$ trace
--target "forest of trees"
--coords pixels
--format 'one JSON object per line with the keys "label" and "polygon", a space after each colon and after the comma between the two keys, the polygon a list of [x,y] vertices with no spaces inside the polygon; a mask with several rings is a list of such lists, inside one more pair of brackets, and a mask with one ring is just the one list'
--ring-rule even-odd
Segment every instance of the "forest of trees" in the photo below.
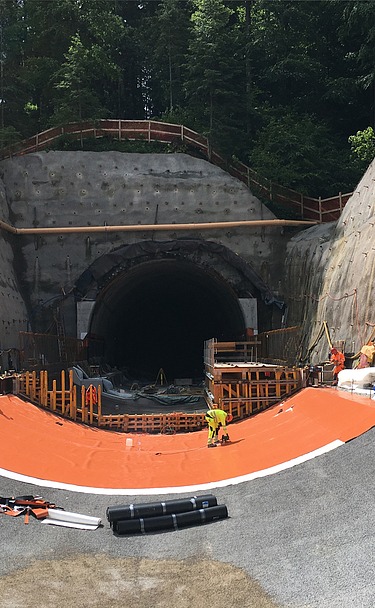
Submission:
{"label": "forest of trees", "polygon": [[375,0],[32,0],[0,0],[0,148],[53,126],[79,120],[103,118],[151,119],[183,124],[209,137],[214,147],[229,157],[236,157],[273,181],[313,196],[328,196],[351,191],[375,154]]}

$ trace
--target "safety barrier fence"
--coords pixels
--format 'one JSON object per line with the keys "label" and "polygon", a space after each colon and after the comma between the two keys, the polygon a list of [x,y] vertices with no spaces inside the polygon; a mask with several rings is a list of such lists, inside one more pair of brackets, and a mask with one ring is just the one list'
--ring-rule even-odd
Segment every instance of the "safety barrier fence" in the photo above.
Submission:
{"label": "safety barrier fence", "polygon": [[85,354],[86,350],[84,341],[68,336],[60,336],[53,334],[26,332],[19,332],[20,350],[20,369],[41,369],[53,364],[62,363],[69,364],[74,361],[80,361],[86,358]]}
{"label": "safety barrier fence", "polygon": [[[296,355],[299,351],[302,335],[302,330],[300,326],[273,330],[258,334],[248,341],[226,342],[219,342],[214,339],[206,341],[204,345],[204,362],[212,366],[215,362],[246,361],[256,362],[260,360],[267,363],[292,366],[296,364]],[[53,334],[26,332],[19,332],[20,348],[3,351],[4,362],[3,369],[48,369],[49,365],[65,363],[69,366],[75,362],[86,360],[88,341],[66,336],[62,339]],[[104,347],[98,339],[90,338],[90,357]],[[62,351],[66,359],[62,361]],[[11,355],[11,363],[7,362]],[[63,347],[60,340],[64,342]]]}
{"label": "safety barrier fence", "polygon": [[244,362],[248,361],[257,362],[259,354],[258,349],[261,344],[256,335],[253,340],[244,342],[240,341],[232,342],[214,342],[214,357],[216,363],[223,362]]}
{"label": "safety barrier fence", "polygon": [[261,333],[257,337],[260,343],[259,350],[259,356],[262,361],[274,364],[292,366],[298,364],[301,357],[301,352],[302,330],[301,326],[293,326],[293,327],[278,329]]}
{"label": "safety barrier fence", "polygon": [[250,189],[261,198],[277,205],[301,219],[315,221],[320,223],[334,221],[339,218],[345,205],[352,193],[340,193],[336,196],[324,199],[305,196],[301,193],[274,183],[260,175],[242,162],[235,160],[229,161],[212,149],[210,139],[182,125],[153,121],[108,119],[73,123],[62,126],[51,128],[34,136],[3,149],[0,153],[0,159],[36,152],[49,148],[55,141],[63,137],[73,140],[80,140],[82,144],[84,139],[93,138],[111,137],[120,140],[140,140],[149,142],[154,141],[171,144],[176,143],[183,143],[200,151],[207,159],[244,183]]}
{"label": "safety barrier fence", "polygon": [[[131,433],[159,433],[170,434],[195,431],[205,426],[205,414],[177,412],[166,414],[102,414],[102,393],[100,384],[94,391],[94,387],[79,387],[73,383],[73,371],[61,371],[59,386],[55,378],[50,384],[46,370],[21,373],[15,380],[15,393],[26,398],[36,405],[68,419],[106,429]],[[299,370],[284,370],[273,370],[269,377],[263,371],[263,377],[258,371],[254,374],[248,372],[245,378],[240,379],[235,377],[227,378],[223,375],[209,386],[213,391],[215,402],[223,409],[232,414],[235,420],[239,420],[265,409],[276,403],[286,396],[291,394],[301,386]]]}
{"label": "safety barrier fence", "polygon": [[275,365],[294,367],[297,363],[296,359],[300,349],[302,334],[302,330],[301,326],[292,326],[294,327],[285,328],[263,332],[254,336],[246,342],[241,341],[231,342],[220,342],[213,338],[204,342],[204,362],[206,369],[211,368],[209,371],[213,374],[212,369],[221,362],[248,362],[257,363],[258,361]]}

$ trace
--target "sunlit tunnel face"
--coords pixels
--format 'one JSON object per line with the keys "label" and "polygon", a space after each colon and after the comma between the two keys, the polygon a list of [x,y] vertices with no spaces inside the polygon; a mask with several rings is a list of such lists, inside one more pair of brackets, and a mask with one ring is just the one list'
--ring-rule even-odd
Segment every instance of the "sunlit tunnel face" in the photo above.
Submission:
{"label": "sunlit tunnel face", "polygon": [[166,259],[146,262],[116,276],[103,290],[97,300],[89,332],[104,338],[104,358],[110,365],[127,369],[132,376],[154,379],[162,367],[169,383],[176,378],[203,378],[203,353],[204,341],[210,338],[221,340],[239,340],[244,333],[244,319],[236,296],[227,284],[212,273],[204,271],[190,262]]}

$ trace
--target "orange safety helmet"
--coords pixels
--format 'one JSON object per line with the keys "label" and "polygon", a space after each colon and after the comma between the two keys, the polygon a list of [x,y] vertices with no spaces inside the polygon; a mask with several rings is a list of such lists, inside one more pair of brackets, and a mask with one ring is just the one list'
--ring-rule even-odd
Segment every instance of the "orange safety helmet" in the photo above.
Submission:
{"label": "orange safety helmet", "polygon": [[228,412],[226,420],[228,423],[232,422],[233,418],[233,415],[229,413]]}

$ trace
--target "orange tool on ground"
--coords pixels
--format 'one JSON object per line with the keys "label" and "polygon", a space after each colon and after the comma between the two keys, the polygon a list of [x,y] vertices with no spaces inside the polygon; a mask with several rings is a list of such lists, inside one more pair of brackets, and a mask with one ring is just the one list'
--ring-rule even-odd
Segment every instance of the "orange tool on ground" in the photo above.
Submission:
{"label": "orange tool on ground", "polygon": [[18,497],[8,497],[10,498],[0,497],[0,513],[15,517],[22,515],[26,516],[23,523],[28,524],[31,513],[36,519],[42,519],[48,516],[49,509],[57,508],[55,504],[45,500],[41,497],[27,496],[20,496]]}

